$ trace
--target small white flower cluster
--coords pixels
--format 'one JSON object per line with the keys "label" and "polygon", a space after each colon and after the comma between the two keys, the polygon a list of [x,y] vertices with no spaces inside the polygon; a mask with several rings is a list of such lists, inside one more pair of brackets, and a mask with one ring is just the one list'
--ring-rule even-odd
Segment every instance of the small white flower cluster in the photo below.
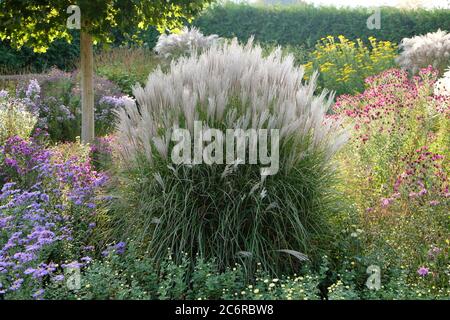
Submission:
{"label": "small white flower cluster", "polygon": [[416,74],[421,68],[425,68],[431,65],[442,72],[450,60],[450,32],[439,30],[436,32],[427,34],[403,39],[400,45],[401,53],[397,60],[401,67]]}
{"label": "small white flower cluster", "polygon": [[159,55],[170,59],[191,54],[195,52],[201,52],[211,47],[217,43],[219,39],[218,35],[204,36],[198,29],[194,28],[188,29],[190,28],[185,27],[180,34],[169,34],[171,35],[162,34],[159,38],[154,50]]}
{"label": "small white flower cluster", "polygon": [[450,98],[450,66],[447,71],[444,73],[443,77],[436,82],[434,89],[434,94],[438,96],[449,96]]}

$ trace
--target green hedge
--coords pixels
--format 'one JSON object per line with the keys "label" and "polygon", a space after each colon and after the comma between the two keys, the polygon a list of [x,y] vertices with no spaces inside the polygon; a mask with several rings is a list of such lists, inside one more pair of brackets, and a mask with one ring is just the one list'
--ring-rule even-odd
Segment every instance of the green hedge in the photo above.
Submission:
{"label": "green hedge", "polygon": [[224,37],[236,37],[244,41],[252,35],[260,42],[276,43],[282,45],[301,45],[311,48],[321,38],[328,35],[343,35],[350,39],[360,38],[365,39],[372,35],[381,40],[388,40],[396,43],[400,42],[402,38],[435,31],[439,28],[450,31],[450,11],[445,9],[429,11],[425,10],[409,11],[386,7],[381,9],[381,30],[369,30],[366,24],[369,17],[373,13],[366,8],[345,8],[339,9],[332,7],[316,7],[309,5],[277,6],[257,6],[229,3],[222,6],[213,6],[193,23],[207,34],[217,34]]}
{"label": "green hedge", "polygon": [[[381,15],[381,30],[369,30],[366,26],[366,21],[371,14],[367,8],[354,8],[314,7],[310,5],[276,6],[257,6],[253,5],[228,3],[224,5],[215,5],[194,21],[194,25],[200,28],[206,34],[217,34],[226,38],[237,37],[244,42],[253,34],[258,42],[285,45],[301,45],[306,48],[312,48],[319,39],[328,35],[343,35],[352,40],[356,38],[367,39],[370,35],[382,40],[388,40],[398,43],[402,38],[434,31],[439,28],[450,31],[450,10],[427,10],[407,11],[391,8],[382,8]],[[37,72],[52,66],[57,66],[61,69],[67,70],[72,68],[79,55],[78,40],[71,45],[61,41],[52,45],[47,53],[38,55],[28,48],[17,51],[12,49],[5,43],[0,43],[0,73],[5,69],[16,71],[24,69],[30,69]],[[152,48],[156,42],[158,34],[154,27],[140,35],[142,41]],[[122,43],[123,37],[115,30],[117,41]]]}

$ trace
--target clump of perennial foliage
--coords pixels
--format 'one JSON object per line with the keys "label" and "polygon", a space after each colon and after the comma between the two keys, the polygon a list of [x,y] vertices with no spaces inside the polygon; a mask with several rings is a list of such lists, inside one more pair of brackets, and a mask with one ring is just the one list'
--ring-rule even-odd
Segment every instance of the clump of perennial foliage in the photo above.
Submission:
{"label": "clump of perennial foliage", "polygon": [[[86,246],[91,236],[97,199],[97,188],[105,184],[106,176],[92,169],[88,153],[68,157],[63,148],[48,149],[43,141],[43,136],[38,129],[37,134],[27,140],[16,136],[8,138],[0,148],[0,298],[15,299],[41,298],[48,283],[63,281],[65,268],[79,268],[90,262],[92,247]],[[67,146],[66,150],[71,150],[74,146]]]}
{"label": "clump of perennial foliage", "polygon": [[447,66],[450,60],[450,32],[439,30],[436,32],[423,35],[415,36],[411,38],[404,38],[400,45],[401,53],[397,60],[401,67],[415,74],[418,73],[421,68],[425,68],[431,65],[442,73]]}
{"label": "clump of perennial foliage", "polygon": [[218,43],[219,37],[215,35],[204,36],[198,29],[185,27],[181,32],[168,35],[164,34],[160,36],[154,49],[157,54],[166,58],[173,59],[182,56],[189,55],[195,52],[200,52],[209,48]]}
{"label": "clump of perennial foliage", "polygon": [[[123,193],[117,204],[114,225],[118,234],[141,241],[152,256],[163,259],[169,247],[179,260],[185,254],[195,258],[196,253],[205,258],[216,258],[220,267],[232,266],[238,259],[250,264],[260,260],[265,270],[291,272],[299,260],[313,259],[325,243],[330,244],[328,219],[332,209],[337,207],[332,191],[333,172],[329,164],[332,156],[346,140],[346,134],[339,123],[328,118],[326,114],[334,97],[324,92],[315,97],[316,74],[309,83],[302,83],[304,67],[296,67],[292,56],[283,57],[279,49],[264,57],[260,46],[253,46],[252,41],[242,47],[235,39],[231,43],[213,47],[202,54],[182,58],[172,63],[167,74],[159,70],[150,75],[146,87],[136,87],[134,93],[138,104],[129,103],[118,112],[117,139],[124,179],[120,183]],[[174,165],[171,154],[175,143],[170,140],[175,127],[188,129],[193,134],[194,121],[202,121],[205,128],[228,129],[279,129],[279,172],[271,176],[261,176],[261,164],[248,164],[248,159],[235,159],[234,164],[222,164]]]}

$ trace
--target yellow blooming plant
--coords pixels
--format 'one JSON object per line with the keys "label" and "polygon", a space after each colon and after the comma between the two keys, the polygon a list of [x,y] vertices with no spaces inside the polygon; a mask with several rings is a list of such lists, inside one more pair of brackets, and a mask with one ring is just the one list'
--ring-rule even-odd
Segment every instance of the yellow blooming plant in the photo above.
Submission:
{"label": "yellow blooming plant", "polygon": [[395,58],[397,55],[397,46],[389,41],[377,41],[374,37],[369,37],[367,46],[360,38],[353,42],[341,35],[336,38],[331,35],[320,40],[316,46],[315,50],[311,55],[311,61],[304,65],[306,72],[306,80],[316,70],[320,71],[319,84],[319,88],[325,88],[336,91],[337,95],[344,94],[350,94],[364,91],[364,79],[368,77],[379,73],[395,66]]}

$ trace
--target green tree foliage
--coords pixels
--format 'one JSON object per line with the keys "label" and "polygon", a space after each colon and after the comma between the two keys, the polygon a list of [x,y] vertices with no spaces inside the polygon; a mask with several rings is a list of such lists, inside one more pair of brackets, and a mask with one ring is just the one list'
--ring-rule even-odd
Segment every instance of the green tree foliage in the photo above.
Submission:
{"label": "green tree foliage", "polygon": [[68,16],[67,9],[71,4],[80,6],[83,25],[83,30],[93,36],[95,41],[104,41],[111,42],[115,39],[113,30],[118,29],[124,35],[134,39],[137,27],[141,29],[146,29],[152,26],[156,26],[161,30],[169,29],[173,30],[178,28],[184,19],[190,20],[212,0],[174,0],[170,1],[162,0],[144,0],[140,1],[130,0],[115,1],[111,0],[79,0],[75,2],[67,0],[50,0],[46,1],[34,0],[21,1],[13,0],[0,0],[0,40],[9,42],[11,46],[19,48],[25,45],[32,47],[36,52],[45,52],[51,42],[61,37],[71,42],[72,36],[66,26]]}

